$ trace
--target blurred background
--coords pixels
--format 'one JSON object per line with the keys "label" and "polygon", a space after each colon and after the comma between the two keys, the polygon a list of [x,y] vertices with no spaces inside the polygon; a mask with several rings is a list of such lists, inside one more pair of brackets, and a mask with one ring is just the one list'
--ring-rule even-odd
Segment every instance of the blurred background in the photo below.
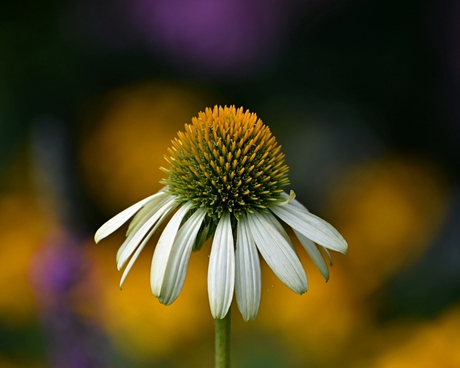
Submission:
{"label": "blurred background", "polygon": [[242,106],[258,114],[282,144],[290,168],[291,188],[309,209],[334,225],[350,243],[347,256],[335,254],[328,284],[302,250],[298,249],[309,278],[310,290],[303,296],[294,295],[263,263],[263,289],[260,313],[254,322],[245,323],[234,307],[232,359],[235,367],[392,367],[460,367],[460,358],[460,92],[460,5],[459,1],[333,0],[38,0],[1,1],[0,5],[0,368],[33,367],[205,367],[213,365],[213,324],[207,299],[206,278],[209,244],[193,254],[183,292],[172,306],[164,308],[150,292],[149,272],[155,241],[144,250],[120,292],[114,256],[125,235],[123,229],[96,246],[92,239],[95,229],[119,211],[159,189],[166,150],[172,138],[203,109],[217,104]]}

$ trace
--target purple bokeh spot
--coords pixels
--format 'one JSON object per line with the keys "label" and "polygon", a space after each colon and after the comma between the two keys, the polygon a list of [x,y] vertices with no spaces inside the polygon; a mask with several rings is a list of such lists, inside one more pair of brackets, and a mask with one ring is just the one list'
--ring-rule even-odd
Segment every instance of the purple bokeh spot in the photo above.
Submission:
{"label": "purple bokeh spot", "polygon": [[289,33],[306,12],[315,14],[315,7],[344,0],[120,0],[115,2],[106,0],[72,0],[62,6],[61,17],[62,32],[67,39],[71,40],[88,51],[95,53],[114,52],[127,52],[140,49],[157,59],[174,66],[188,73],[197,74],[203,77],[223,77],[254,76],[262,73],[273,65],[281,55],[286,46]]}
{"label": "purple bokeh spot", "polygon": [[196,0],[192,1],[180,0],[161,1],[157,0],[131,0],[131,9],[132,23],[136,30],[139,38],[143,39],[147,47],[153,47],[152,52],[162,52],[174,62],[188,67],[205,69],[209,71],[219,72],[242,72],[264,66],[278,53],[285,30],[286,20],[286,3],[281,1],[241,0]]}
{"label": "purple bokeh spot", "polygon": [[50,364],[52,368],[66,367],[71,368],[101,368],[109,366],[110,349],[107,339],[97,321],[79,314],[77,305],[84,303],[96,307],[97,301],[94,296],[90,266],[84,252],[81,238],[61,230],[50,237],[33,260],[31,274],[32,282],[35,288],[48,349]]}
{"label": "purple bokeh spot", "polygon": [[32,280],[37,289],[48,295],[59,295],[67,291],[75,285],[79,280],[81,276],[84,263],[83,260],[83,251],[77,240],[70,237],[63,237],[59,235],[55,235],[50,238],[34,261],[32,271]]}

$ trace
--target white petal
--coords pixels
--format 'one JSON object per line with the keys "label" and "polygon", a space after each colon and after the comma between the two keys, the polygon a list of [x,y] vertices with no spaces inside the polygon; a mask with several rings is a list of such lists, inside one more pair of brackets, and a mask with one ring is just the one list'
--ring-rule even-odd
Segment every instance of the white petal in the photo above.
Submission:
{"label": "white petal", "polygon": [[[301,203],[298,200],[294,199],[293,199],[290,203],[295,206],[308,212],[310,211]],[[329,260],[330,266],[334,265],[333,264],[332,256],[331,255],[328,249],[321,245],[318,246],[321,247],[326,254]],[[290,197],[287,193],[283,192],[282,195],[284,198],[289,199]]]}
{"label": "white petal", "polygon": [[236,298],[239,309],[245,321],[252,320],[256,317],[259,308],[261,295],[261,273],[259,257],[255,243],[250,234],[248,228],[247,218],[243,215],[238,222],[236,247],[235,256],[235,286]]}
{"label": "white petal", "polygon": [[329,260],[330,266],[333,266],[333,262],[332,257],[328,249],[320,245],[320,246],[326,254]]}
{"label": "white petal", "polygon": [[[162,194],[164,195],[157,197],[144,206],[135,216],[129,225],[127,233],[127,237],[123,243],[119,248],[117,252],[116,259],[117,264],[119,265],[119,270],[121,267],[120,259],[123,253],[126,255],[126,248],[130,243],[136,232],[138,232],[147,221],[156,215],[155,219],[162,215],[165,204],[169,203],[174,196]],[[176,201],[176,207],[178,204]]]}
{"label": "white petal", "polygon": [[284,206],[279,206],[275,205],[270,207],[270,210],[282,220],[290,226],[313,241],[325,247],[346,254],[348,246],[346,241],[334,227],[320,218],[312,214],[306,210],[290,203]]}
{"label": "white petal", "polygon": [[139,223],[147,217],[149,217],[154,209],[154,208],[161,207],[161,205],[164,200],[168,195],[167,194],[163,194],[163,196],[159,196],[155,198],[142,207],[134,216],[130,222],[126,233],[126,237],[128,237],[135,228],[138,227]]}
{"label": "white petal", "polygon": [[261,213],[262,217],[263,216],[273,224],[278,231],[285,239],[291,246],[295,252],[295,249],[291,239],[282,225],[276,218],[273,214],[269,213]]}
{"label": "white petal", "polygon": [[166,226],[161,235],[155,249],[151,266],[151,272],[150,276],[152,293],[157,297],[161,294],[161,290],[167,267],[170,255],[178,230],[183,218],[194,204],[191,202],[187,202],[175,213]]}
{"label": "white petal", "polygon": [[225,317],[231,304],[234,289],[235,277],[235,264],[234,245],[230,217],[229,213],[225,213],[221,218],[217,226],[212,245],[208,270],[208,293],[212,317],[216,319],[221,319]]}
{"label": "white petal", "polygon": [[117,257],[117,263],[119,262],[120,256],[124,251],[129,241],[140,228],[153,216],[154,216],[157,211],[163,207],[166,202],[170,200],[172,196],[161,193],[161,196],[156,197],[149,202],[143,207],[139,210],[129,224],[128,229],[126,232],[126,238],[122,245],[118,248]]}
{"label": "white petal", "polygon": [[321,253],[314,242],[309,239],[305,236],[295,230],[293,230],[301,243],[313,261],[320,271],[324,278],[328,281],[329,277],[329,273],[327,265]]}
{"label": "white petal", "polygon": [[120,283],[120,290],[128,274],[134,263],[145,246],[155,232],[167,216],[171,213],[174,208],[172,208],[164,213],[155,225],[149,232],[142,242],[138,247],[136,251],[129,261],[122,275]]}
{"label": "white petal", "polygon": [[299,294],[306,292],[308,288],[308,284],[305,272],[301,264],[299,259],[291,246],[271,223],[264,218],[261,214],[255,212],[248,215],[249,230],[262,256],[273,271],[283,283],[295,292]]}
{"label": "white petal", "polygon": [[118,214],[109,220],[100,227],[95,234],[94,239],[97,244],[101,239],[106,237],[111,234],[119,228],[135,214],[141,208],[147,203],[153,199],[159,196],[163,196],[165,193],[159,192],[140,201],[129,207]]}
{"label": "white petal", "polygon": [[145,216],[138,226],[133,230],[125,241],[120,248],[117,254],[117,266],[119,271],[135,250],[144,237],[147,233],[163,215],[166,212],[168,212],[175,208],[179,204],[175,200],[175,196],[168,195],[161,204],[160,208],[155,208],[154,212],[149,216]]}
{"label": "white petal", "polygon": [[170,253],[162,287],[160,295],[158,297],[160,302],[166,305],[169,305],[173,303],[179,295],[184,284],[185,278],[190,257],[197,235],[204,217],[207,214],[205,209],[200,208],[187,220],[179,230]]}

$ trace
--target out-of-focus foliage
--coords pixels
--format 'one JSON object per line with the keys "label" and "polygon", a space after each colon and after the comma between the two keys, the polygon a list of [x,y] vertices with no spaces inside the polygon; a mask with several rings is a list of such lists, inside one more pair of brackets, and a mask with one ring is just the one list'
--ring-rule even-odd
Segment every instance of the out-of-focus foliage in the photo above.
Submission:
{"label": "out-of-focus foliage", "polygon": [[364,354],[356,359],[352,367],[366,367],[370,366],[378,368],[421,367],[455,367],[459,365],[460,361],[457,347],[460,339],[458,331],[459,317],[458,305],[453,305],[442,313],[435,319],[429,320],[404,320],[382,329],[369,336],[369,342],[376,348],[377,354]]}
{"label": "out-of-focus foliage", "polygon": [[392,276],[402,267],[409,267],[415,263],[434,237],[445,217],[447,205],[445,177],[443,173],[428,162],[415,158],[391,157],[362,166],[350,171],[333,192],[330,201],[331,210],[335,214],[336,222],[349,242],[354,245],[351,255],[342,261],[347,268],[347,273],[360,285],[359,290],[365,296],[373,292]]}
{"label": "out-of-focus foliage", "polygon": [[205,107],[198,90],[170,85],[163,83],[139,85],[112,92],[110,96],[104,97],[104,110],[95,112],[100,119],[89,122],[94,128],[82,144],[80,155],[85,179],[94,199],[112,211],[126,207],[143,197],[154,193],[161,188],[160,181],[165,174],[159,168],[166,165],[164,158],[173,138],[194,115]]}

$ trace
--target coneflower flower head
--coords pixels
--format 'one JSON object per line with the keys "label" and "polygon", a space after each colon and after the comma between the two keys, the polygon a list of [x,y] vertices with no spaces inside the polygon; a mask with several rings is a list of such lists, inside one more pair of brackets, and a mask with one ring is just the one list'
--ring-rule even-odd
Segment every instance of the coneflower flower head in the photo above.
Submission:
{"label": "coneflower flower head", "polygon": [[205,222],[202,226],[205,233],[210,237],[223,213],[229,213],[233,224],[244,214],[259,211],[267,212],[267,208],[275,202],[282,200],[283,187],[289,184],[288,167],[284,162],[284,156],[279,145],[267,126],[253,113],[232,107],[216,108],[199,113],[198,117],[192,119],[192,124],[185,125],[185,132],[179,132],[178,137],[172,141],[173,147],[168,150],[171,157],[165,157],[170,164],[170,169],[162,168],[170,177],[162,181],[168,188],[168,192],[176,196],[179,202],[192,202],[196,208],[204,208],[206,212]]}
{"label": "coneflower flower head", "polygon": [[121,285],[144,246],[166,217],[179,207],[163,231],[155,249],[151,270],[151,285],[153,294],[164,304],[169,305],[178,297],[184,282],[191,251],[199,249],[207,238],[213,237],[208,274],[208,290],[211,312],[214,318],[223,318],[227,313],[235,291],[238,306],[245,320],[253,319],[257,314],[260,302],[261,282],[259,252],[281,281],[298,294],[305,292],[308,288],[307,278],[290,238],[274,214],[290,226],[325,278],[328,279],[328,267],[315,241],[331,259],[328,249],[346,253],[347,243],[331,225],[312,214],[296,200],[293,191],[288,195],[281,189],[289,184],[288,171],[281,148],[267,126],[254,114],[241,108],[217,106],[200,113],[173,141],[167,157],[169,168],[161,168],[169,176],[161,182],[166,186],[159,192],[137,203],[111,219],[99,229],[95,236],[96,242],[113,232],[136,213],[128,228],[127,238],[118,251],[117,260],[119,270],[130,259],[121,280]]}

